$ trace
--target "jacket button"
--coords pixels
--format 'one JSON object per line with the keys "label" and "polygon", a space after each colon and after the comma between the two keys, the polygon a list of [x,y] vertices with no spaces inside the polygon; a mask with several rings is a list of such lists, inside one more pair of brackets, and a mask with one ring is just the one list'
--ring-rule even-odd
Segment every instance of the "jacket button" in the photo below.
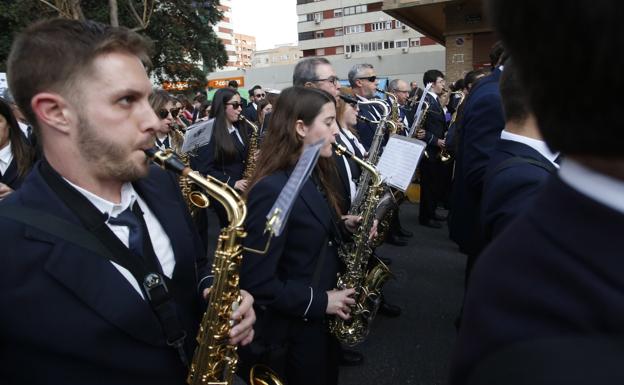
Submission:
{"label": "jacket button", "polygon": [[329,241],[328,244],[329,247],[333,246],[333,245],[332,241]]}

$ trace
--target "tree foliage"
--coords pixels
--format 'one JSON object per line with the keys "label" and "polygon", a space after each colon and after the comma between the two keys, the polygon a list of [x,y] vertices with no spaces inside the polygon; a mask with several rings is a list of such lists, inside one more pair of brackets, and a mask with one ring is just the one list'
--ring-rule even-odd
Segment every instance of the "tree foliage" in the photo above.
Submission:
{"label": "tree foliage", "polygon": [[227,56],[224,46],[213,30],[213,26],[221,19],[222,15],[218,8],[218,0],[204,1],[175,0],[6,0],[0,2],[0,68],[0,72],[6,72],[6,62],[13,39],[22,29],[33,22],[44,18],[57,17],[86,18],[109,24],[117,22],[150,38],[154,45],[152,75],[159,81],[187,81],[205,84],[205,74],[226,64]]}

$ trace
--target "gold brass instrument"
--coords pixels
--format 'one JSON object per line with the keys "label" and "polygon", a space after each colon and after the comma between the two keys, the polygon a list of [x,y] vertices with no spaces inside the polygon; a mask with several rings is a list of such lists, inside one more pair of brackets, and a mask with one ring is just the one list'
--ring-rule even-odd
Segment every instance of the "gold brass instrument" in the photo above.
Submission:
{"label": "gold brass instrument", "polygon": [[[457,116],[458,110],[464,100],[466,95],[461,91],[455,91],[450,94],[453,95],[460,95],[460,99],[457,105],[455,110],[452,115],[451,120],[449,124],[449,127],[455,123]],[[442,163],[447,163],[453,158],[446,147],[441,149],[439,153],[439,157]],[[444,140],[446,140],[446,135],[445,133]]]}
{"label": "gold brass instrument", "polygon": [[[192,183],[187,176],[179,175],[178,180],[179,186],[183,197],[192,216],[196,216],[199,210],[200,209],[208,207],[209,201],[205,194],[200,191],[193,189]],[[173,128],[170,132],[171,132],[172,145],[171,149],[167,149],[165,152],[176,154],[187,168],[190,164],[190,157],[188,153],[183,154],[181,150],[184,142],[184,134],[178,129]]]}
{"label": "gold brass instrument", "polygon": [[[423,132],[422,126],[425,119],[428,113],[430,107],[429,103],[423,100],[423,107],[419,116],[418,115],[412,124],[410,131],[412,133],[412,137],[416,137],[416,135]],[[430,158],[428,153],[425,149],[422,154],[426,158]]]}
{"label": "gold brass instrument", "polygon": [[171,170],[188,179],[222,204],[228,214],[229,226],[221,230],[218,240],[212,270],[215,279],[210,292],[209,304],[201,322],[197,338],[198,345],[195,351],[187,381],[190,385],[209,384],[232,384],[238,360],[237,347],[229,344],[229,333],[233,325],[231,315],[241,301],[238,270],[241,262],[242,249],[241,242],[246,235],[242,226],[246,216],[246,207],[243,200],[235,190],[226,184],[210,176],[204,177],[189,168],[173,153],[152,149],[144,151],[152,161],[163,168]]}
{"label": "gold brass instrument", "polygon": [[380,89],[376,89],[376,91],[383,94],[390,99],[390,116],[387,123],[386,123],[389,128],[389,133],[394,134],[398,132],[403,130],[403,126],[400,121],[400,117],[398,100],[395,94]]}
{"label": "gold brass instrument", "polygon": [[253,129],[249,137],[249,141],[248,145],[247,156],[243,175],[243,179],[250,180],[252,176],[255,171],[256,159],[256,155],[258,151],[259,147],[259,139],[260,131],[257,125],[253,123],[249,120],[241,113],[239,116],[239,121],[243,121]]}
{"label": "gold brass instrument", "polygon": [[351,158],[363,168],[365,173],[370,174],[371,184],[360,214],[362,220],[358,229],[353,235],[353,242],[341,245],[339,255],[346,265],[345,272],[338,277],[337,286],[340,290],[350,288],[355,288],[355,304],[351,306],[351,318],[346,320],[336,317],[330,321],[330,330],[341,343],[352,346],[362,341],[368,334],[372,323],[380,304],[381,288],[391,275],[390,271],[386,265],[375,257],[377,263],[369,270],[369,261],[373,255],[369,242],[369,235],[375,219],[375,212],[382,190],[382,183],[381,176],[373,165],[353,155],[344,146],[334,143],[333,146],[337,153]]}

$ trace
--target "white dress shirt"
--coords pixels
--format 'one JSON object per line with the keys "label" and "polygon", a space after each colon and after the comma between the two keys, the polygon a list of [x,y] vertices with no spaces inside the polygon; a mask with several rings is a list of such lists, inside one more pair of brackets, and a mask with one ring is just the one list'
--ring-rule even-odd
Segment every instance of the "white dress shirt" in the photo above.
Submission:
{"label": "white dress shirt", "polygon": [[[136,200],[143,212],[143,216],[148,230],[152,246],[161,266],[164,275],[171,279],[175,265],[175,260],[173,251],[169,237],[147,205],[136,192],[131,183],[123,183],[121,191],[121,203],[114,203],[100,197],[76,185],[65,179],[68,183],[80,192],[84,196],[101,212],[106,214],[110,217],[116,218],[121,213],[133,205]],[[107,225],[125,246],[129,248],[129,228],[122,225],[112,225],[107,222]],[[125,268],[111,261],[111,262],[130,283],[139,294],[143,297],[139,284],[131,273]]]}
{"label": "white dress shirt", "polygon": [[0,172],[1,172],[3,176],[4,174],[13,160],[13,156],[10,142],[8,142],[6,146],[1,149],[0,150]]}
{"label": "white dress shirt", "polygon": [[501,133],[500,138],[504,140],[508,140],[513,141],[524,144],[532,148],[541,154],[545,158],[551,162],[557,169],[559,166],[555,161],[559,155],[559,152],[552,152],[544,141],[516,134],[503,130]]}
{"label": "white dress shirt", "polygon": [[619,180],[593,170],[569,158],[565,158],[562,162],[559,175],[563,181],[582,194],[624,215],[624,181]]}
{"label": "white dress shirt", "polygon": [[228,129],[229,134],[233,133],[231,132],[236,132],[236,135],[240,142],[244,147],[244,143],[240,134],[238,130],[235,126],[231,125]]}

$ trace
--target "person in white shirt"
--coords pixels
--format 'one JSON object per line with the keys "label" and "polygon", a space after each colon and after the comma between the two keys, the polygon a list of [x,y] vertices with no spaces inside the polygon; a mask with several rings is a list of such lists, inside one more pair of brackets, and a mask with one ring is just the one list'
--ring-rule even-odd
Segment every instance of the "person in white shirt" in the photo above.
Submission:
{"label": "person in white shirt", "polygon": [[0,199],[2,199],[19,187],[31,168],[35,160],[35,152],[20,129],[18,122],[14,115],[10,104],[0,98]]}

